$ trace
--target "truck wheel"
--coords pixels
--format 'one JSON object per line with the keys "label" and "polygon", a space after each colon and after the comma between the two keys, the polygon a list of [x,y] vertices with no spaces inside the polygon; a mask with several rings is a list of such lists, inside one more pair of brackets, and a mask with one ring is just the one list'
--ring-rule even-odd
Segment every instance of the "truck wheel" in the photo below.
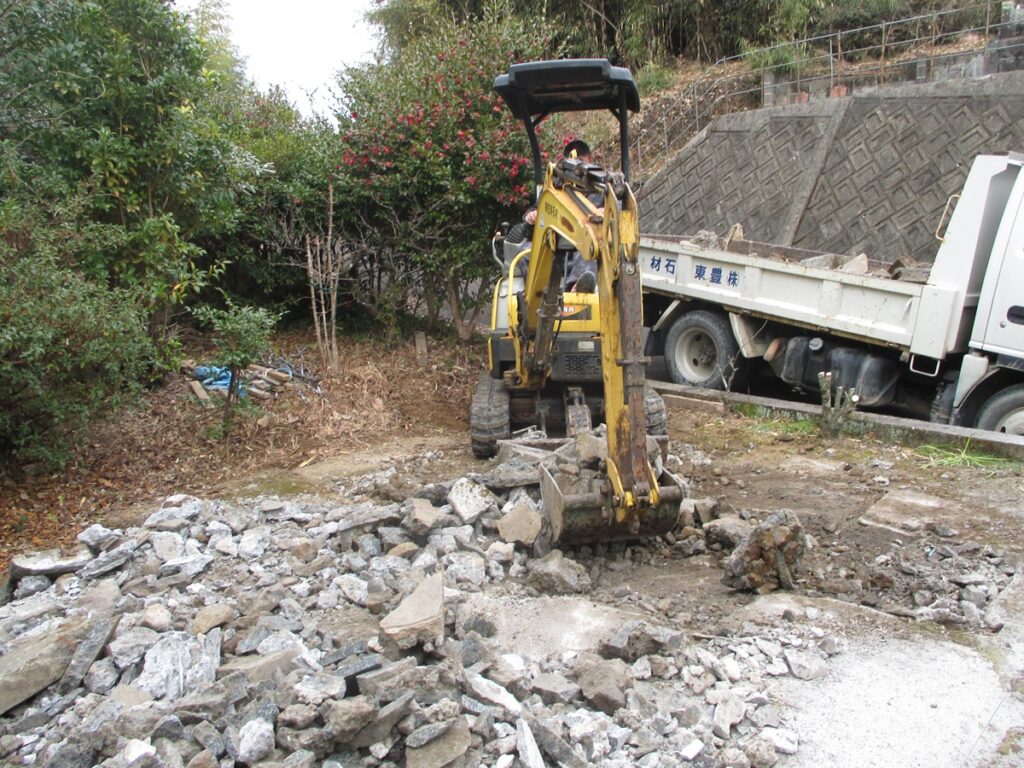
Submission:
{"label": "truck wheel", "polygon": [[1019,384],[1003,390],[990,398],[983,404],[978,414],[977,423],[977,428],[995,431],[1013,435],[1024,436],[1024,384]]}
{"label": "truck wheel", "polygon": [[668,434],[668,424],[665,403],[660,395],[648,386],[645,390],[644,404],[647,435],[655,436]]}
{"label": "truck wheel", "polygon": [[510,436],[510,396],[502,381],[492,378],[489,373],[483,373],[480,377],[470,407],[470,432],[472,451],[477,458],[493,457],[497,451],[497,440],[506,439]]}
{"label": "truck wheel", "polygon": [[685,314],[676,319],[666,335],[664,352],[666,368],[672,381],[679,384],[722,390],[734,388],[739,384],[741,360],[738,344],[727,319],[723,316],[709,311],[697,310]]}

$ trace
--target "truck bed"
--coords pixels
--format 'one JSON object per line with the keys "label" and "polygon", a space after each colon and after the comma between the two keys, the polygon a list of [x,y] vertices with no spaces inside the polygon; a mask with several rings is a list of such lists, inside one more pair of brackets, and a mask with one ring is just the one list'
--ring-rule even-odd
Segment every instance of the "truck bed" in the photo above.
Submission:
{"label": "truck bed", "polygon": [[866,274],[856,274],[824,266],[810,266],[801,262],[831,264],[843,257],[742,240],[709,242],[707,237],[642,236],[639,243],[643,289],[671,297],[706,301],[738,313],[752,315],[942,359],[949,351],[946,335],[955,300],[954,292],[889,276],[898,272],[899,265],[868,261]]}

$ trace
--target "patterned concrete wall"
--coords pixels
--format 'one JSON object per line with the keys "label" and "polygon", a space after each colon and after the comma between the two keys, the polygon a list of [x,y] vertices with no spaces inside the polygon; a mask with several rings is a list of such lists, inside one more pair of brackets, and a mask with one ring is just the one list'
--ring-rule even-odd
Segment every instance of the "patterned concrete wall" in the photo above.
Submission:
{"label": "patterned concrete wall", "polygon": [[976,80],[876,89],[844,98],[728,115],[713,122],[640,189],[641,231],[653,234],[689,234],[705,228],[724,233],[734,222],[743,223],[746,238],[841,253],[865,252],[875,259],[931,262],[936,249],[934,232],[948,197],[959,191],[975,154],[1024,150],[1024,73],[1014,72]]}

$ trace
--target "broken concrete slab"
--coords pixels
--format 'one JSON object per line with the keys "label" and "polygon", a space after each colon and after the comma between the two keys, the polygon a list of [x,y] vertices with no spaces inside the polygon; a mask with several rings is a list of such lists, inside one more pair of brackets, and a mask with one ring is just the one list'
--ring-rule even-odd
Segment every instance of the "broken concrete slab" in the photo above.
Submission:
{"label": "broken concrete slab", "polygon": [[410,648],[418,643],[442,639],[444,634],[444,591],[443,574],[437,573],[423,579],[413,592],[403,599],[397,608],[386,616],[380,623],[380,630],[402,649]]}
{"label": "broken concrete slab", "polygon": [[440,768],[451,765],[461,758],[470,748],[472,741],[470,730],[465,718],[458,717],[443,735],[418,748],[407,748],[405,752],[406,768]]}
{"label": "broken concrete slab", "polygon": [[79,643],[88,636],[95,622],[83,616],[75,616],[55,625],[50,630],[34,634],[12,644],[9,651],[0,657],[0,707],[0,715],[37,694],[62,678],[74,656]]}
{"label": "broken concrete slab", "polygon": [[325,522],[335,523],[337,533],[362,527],[398,523],[401,519],[400,509],[398,504],[380,505],[365,503],[364,504],[336,507],[325,515]]}
{"label": "broken concrete slab", "polygon": [[250,680],[255,683],[273,679],[278,674],[284,675],[295,668],[300,651],[297,646],[266,654],[260,654],[237,656],[220,666],[217,672],[217,678],[224,678],[234,673],[242,673]]}
{"label": "broken concrete slab", "polygon": [[682,631],[651,622],[643,621],[631,621],[624,624],[610,637],[602,641],[599,647],[602,655],[618,658],[631,662],[643,656],[654,654],[675,654],[681,647],[686,636]]}
{"label": "broken concrete slab", "polygon": [[94,556],[88,547],[81,547],[69,554],[63,554],[58,550],[54,549],[31,553],[19,554],[12,558],[10,566],[10,574],[13,581],[29,576],[45,576],[52,579],[67,573],[74,573],[90,562]]}
{"label": "broken concrete slab", "polygon": [[503,509],[504,514],[497,522],[498,533],[505,542],[522,544],[531,547],[542,529],[543,521],[540,508],[536,502],[527,495],[521,494],[514,502],[510,501]]}
{"label": "broken concrete slab", "polygon": [[138,544],[135,540],[127,539],[112,549],[101,553],[76,572],[81,579],[97,578],[123,566],[129,559],[137,548]]}
{"label": "broken concrete slab", "polygon": [[447,499],[453,510],[465,524],[471,524],[484,513],[490,510],[498,510],[498,500],[486,487],[467,478],[461,478],[454,483],[448,494]]}
{"label": "broken concrete slab", "polygon": [[485,474],[471,474],[469,478],[483,485],[495,493],[505,493],[513,489],[537,485],[539,478],[538,470],[535,464],[526,463],[517,460],[500,464],[493,470]]}
{"label": "broken concrete slab", "polygon": [[498,684],[476,673],[467,670],[465,674],[466,685],[477,698],[495,705],[503,709],[513,716],[518,716],[522,710],[522,706],[516,698],[507,690]]}
{"label": "broken concrete slab", "polygon": [[492,641],[498,652],[515,654],[525,657],[544,657],[553,647],[565,652],[579,652],[596,651],[601,640],[611,635],[625,623],[643,618],[640,614],[597,603],[580,596],[543,596],[525,602],[518,598],[487,594],[475,594],[466,597],[464,605],[467,612],[486,615],[494,625]]}
{"label": "broken concrete slab", "polygon": [[71,692],[75,688],[79,686],[92,665],[112,636],[119,622],[120,616],[99,616],[80,637],[73,655],[57,688],[58,692],[63,695]]}
{"label": "broken concrete slab", "polygon": [[881,499],[866,510],[859,520],[862,525],[881,528],[903,536],[925,534],[930,526],[934,525],[936,516],[941,515],[962,519],[962,509],[947,500],[921,493],[902,489],[895,489],[887,492]]}
{"label": "broken concrete slab", "polygon": [[524,719],[520,718],[516,724],[516,746],[519,759],[524,768],[544,768],[545,764],[539,748],[529,725]]}
{"label": "broken concrete slab", "polygon": [[530,583],[540,591],[556,594],[567,594],[587,592],[591,587],[591,580],[585,568],[575,561],[564,556],[562,551],[555,549],[542,558],[529,561],[527,567]]}

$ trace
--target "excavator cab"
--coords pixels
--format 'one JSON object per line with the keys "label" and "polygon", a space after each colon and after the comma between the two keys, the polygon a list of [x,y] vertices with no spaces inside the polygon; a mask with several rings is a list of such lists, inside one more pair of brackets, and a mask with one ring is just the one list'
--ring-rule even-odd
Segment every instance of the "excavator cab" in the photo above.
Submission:
{"label": "excavator cab", "polygon": [[[529,248],[506,250],[499,262],[503,271],[494,288],[488,345],[489,371],[480,378],[471,407],[470,429],[473,452],[480,457],[494,455],[500,442],[521,426],[537,426],[546,434],[564,432],[577,449],[560,452],[577,463],[542,462],[540,483],[553,541],[581,542],[666,532],[676,525],[684,486],[661,466],[656,445],[649,445],[648,435],[668,433],[663,402],[645,385],[636,203],[629,185],[628,113],[639,111],[639,94],[630,72],[601,59],[534,62],[513,65],[495,80],[494,87],[527,132],[533,156],[538,213]],[[536,129],[553,112],[608,110],[618,119],[621,150],[620,173],[569,157],[544,165]],[[596,293],[573,292],[566,283],[566,266],[573,258],[596,263]],[[604,436],[592,426],[602,419],[607,425]]]}

